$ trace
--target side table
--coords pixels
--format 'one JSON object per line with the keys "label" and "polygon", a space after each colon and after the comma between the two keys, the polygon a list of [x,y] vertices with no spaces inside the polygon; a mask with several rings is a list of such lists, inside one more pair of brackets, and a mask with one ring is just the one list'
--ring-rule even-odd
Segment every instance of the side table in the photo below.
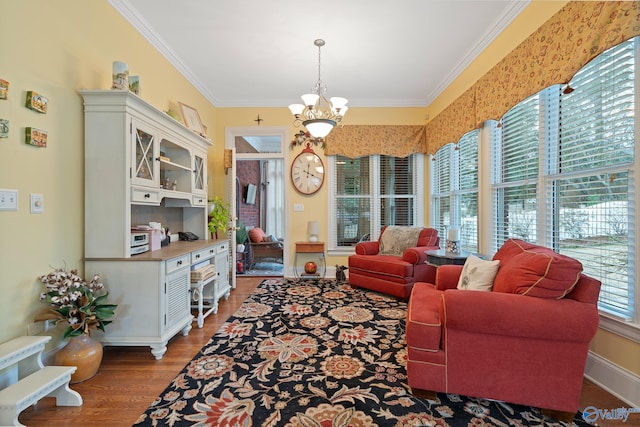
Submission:
{"label": "side table", "polygon": [[457,254],[448,252],[444,249],[438,250],[429,250],[425,251],[427,258],[427,263],[435,266],[439,266],[448,264],[459,265],[464,265],[468,256],[473,254],[469,252],[463,251]]}
{"label": "side table", "polygon": [[[326,261],[324,247],[324,242],[296,242],[295,255],[293,268],[295,277],[300,278],[315,279],[324,278],[326,273]],[[304,266],[302,266],[302,273],[300,275],[298,270],[299,266],[299,258],[305,262],[308,261],[320,261],[322,265],[322,274],[318,271],[314,274],[310,274],[304,273]]]}

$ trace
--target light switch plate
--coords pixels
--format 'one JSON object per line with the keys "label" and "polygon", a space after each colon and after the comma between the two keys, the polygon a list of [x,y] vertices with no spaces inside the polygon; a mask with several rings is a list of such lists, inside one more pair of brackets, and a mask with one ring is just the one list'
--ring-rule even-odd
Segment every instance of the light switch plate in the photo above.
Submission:
{"label": "light switch plate", "polygon": [[293,206],[293,211],[300,212],[304,211],[304,204],[300,203],[294,203]]}
{"label": "light switch plate", "polygon": [[43,195],[41,194],[31,194],[30,197],[31,201],[30,206],[30,210],[31,214],[39,214],[43,213],[44,209],[44,202]]}
{"label": "light switch plate", "polygon": [[0,189],[0,211],[18,211],[18,190],[10,189]]}

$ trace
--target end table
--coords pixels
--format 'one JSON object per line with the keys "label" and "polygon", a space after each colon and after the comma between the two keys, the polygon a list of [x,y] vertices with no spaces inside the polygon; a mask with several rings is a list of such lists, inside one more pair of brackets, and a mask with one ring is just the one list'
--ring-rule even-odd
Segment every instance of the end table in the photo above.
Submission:
{"label": "end table", "polygon": [[[326,271],[326,261],[324,247],[324,242],[296,242],[294,265],[294,274],[296,278],[317,279],[325,277]],[[299,257],[304,260],[312,261],[317,260],[322,264],[322,274],[318,271],[314,274],[308,274],[304,273],[304,267],[302,267],[303,274],[299,274],[298,269],[298,261]]]}
{"label": "end table", "polygon": [[468,256],[473,253],[462,251],[459,253],[453,253],[447,252],[444,248],[439,250],[429,250],[425,251],[427,258],[427,263],[435,266],[439,266],[448,264],[459,265],[464,265]]}

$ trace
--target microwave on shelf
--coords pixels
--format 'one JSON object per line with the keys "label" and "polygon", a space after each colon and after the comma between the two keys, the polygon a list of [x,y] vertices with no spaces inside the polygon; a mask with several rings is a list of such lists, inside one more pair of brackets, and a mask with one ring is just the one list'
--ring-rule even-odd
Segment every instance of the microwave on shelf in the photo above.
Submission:
{"label": "microwave on shelf", "polygon": [[130,244],[131,248],[131,255],[143,253],[149,251],[150,245],[149,246],[150,241],[148,232],[136,232],[132,231],[131,234]]}

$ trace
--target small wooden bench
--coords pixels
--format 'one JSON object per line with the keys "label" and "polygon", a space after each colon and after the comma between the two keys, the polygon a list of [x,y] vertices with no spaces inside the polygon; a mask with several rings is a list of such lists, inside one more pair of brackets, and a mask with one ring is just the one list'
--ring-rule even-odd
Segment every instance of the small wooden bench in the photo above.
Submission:
{"label": "small wooden bench", "polygon": [[57,406],[81,406],[83,402],[80,394],[69,388],[69,381],[76,368],[72,366],[44,366],[41,359],[46,343],[52,338],[48,336],[23,336],[11,340],[0,345],[0,426],[21,426],[18,417],[21,411],[44,397],[55,397]]}

